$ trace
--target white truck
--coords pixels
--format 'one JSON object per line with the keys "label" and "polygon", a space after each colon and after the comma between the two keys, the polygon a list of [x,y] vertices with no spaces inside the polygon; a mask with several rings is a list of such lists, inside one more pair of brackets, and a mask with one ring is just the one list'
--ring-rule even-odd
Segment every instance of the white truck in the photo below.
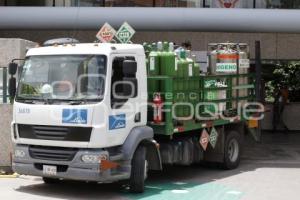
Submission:
{"label": "white truck", "polygon": [[[171,122],[168,127],[172,126],[172,134],[164,135],[162,130],[167,124],[167,115],[164,122],[154,123],[148,108],[147,71],[145,51],[142,45],[132,44],[89,43],[83,44],[72,44],[54,44],[49,46],[30,49],[27,53],[16,90],[15,78],[10,78],[10,94],[15,97],[12,126],[12,139],[15,145],[13,157],[13,170],[20,174],[31,175],[43,177],[45,183],[58,183],[65,179],[101,182],[110,182],[128,179],[131,192],[143,192],[148,170],[162,170],[162,164],[179,164],[188,165],[192,163],[203,161],[217,161],[223,163],[226,169],[232,169],[239,165],[241,144],[244,132],[245,120],[238,117],[233,120],[222,120],[208,121],[190,120],[189,123]],[[209,139],[200,135],[203,129],[219,132],[218,141],[215,148],[201,148],[201,143],[208,145]],[[16,73],[16,65],[10,64],[10,74]]]}

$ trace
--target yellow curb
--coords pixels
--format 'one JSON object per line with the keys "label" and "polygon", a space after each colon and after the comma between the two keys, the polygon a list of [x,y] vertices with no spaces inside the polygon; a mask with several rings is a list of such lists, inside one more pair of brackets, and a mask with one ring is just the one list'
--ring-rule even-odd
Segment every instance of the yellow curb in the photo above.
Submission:
{"label": "yellow curb", "polygon": [[19,174],[15,173],[11,175],[0,175],[0,178],[18,178],[19,176]]}

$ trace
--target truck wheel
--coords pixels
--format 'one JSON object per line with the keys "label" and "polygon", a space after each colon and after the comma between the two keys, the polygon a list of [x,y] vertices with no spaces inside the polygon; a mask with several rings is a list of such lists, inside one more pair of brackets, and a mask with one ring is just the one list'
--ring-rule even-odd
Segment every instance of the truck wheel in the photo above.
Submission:
{"label": "truck wheel", "polygon": [[240,162],[241,146],[241,139],[239,133],[235,131],[230,131],[226,138],[225,142],[224,157],[223,168],[226,169],[233,169],[237,168]]}
{"label": "truck wheel", "polygon": [[43,177],[43,180],[45,184],[55,184],[60,183],[60,180],[58,179],[53,178]]}
{"label": "truck wheel", "polygon": [[133,157],[132,162],[131,174],[129,183],[130,187],[130,191],[133,193],[140,193],[144,192],[144,184],[145,180],[147,177],[147,167],[148,169],[146,158],[146,148],[143,146],[138,146],[138,147],[135,152]]}

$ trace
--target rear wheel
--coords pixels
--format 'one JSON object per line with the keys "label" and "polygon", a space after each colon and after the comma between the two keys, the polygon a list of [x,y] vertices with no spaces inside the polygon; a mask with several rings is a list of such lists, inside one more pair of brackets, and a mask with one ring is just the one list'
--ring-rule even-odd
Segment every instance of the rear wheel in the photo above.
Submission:
{"label": "rear wheel", "polygon": [[43,180],[45,184],[56,184],[60,183],[60,180],[55,178],[53,178],[43,177]]}
{"label": "rear wheel", "polygon": [[226,169],[233,169],[237,168],[240,162],[241,148],[241,138],[239,133],[235,131],[230,131],[226,138],[225,142],[224,157],[223,167]]}
{"label": "rear wheel", "polygon": [[131,175],[129,183],[130,187],[130,191],[134,193],[140,193],[144,192],[144,184],[145,180],[147,177],[147,172],[148,164],[146,160],[146,148],[143,146],[138,146],[134,154],[132,161]]}

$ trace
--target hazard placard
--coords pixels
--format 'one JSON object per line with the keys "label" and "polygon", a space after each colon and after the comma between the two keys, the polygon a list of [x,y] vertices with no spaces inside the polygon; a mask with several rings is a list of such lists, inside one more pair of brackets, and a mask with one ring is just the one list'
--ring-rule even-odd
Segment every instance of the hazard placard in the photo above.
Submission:
{"label": "hazard placard", "polygon": [[239,68],[250,68],[250,60],[248,59],[239,59]]}
{"label": "hazard placard", "polygon": [[128,43],[132,37],[135,33],[135,30],[126,22],[124,22],[116,34],[116,38],[122,43]]}
{"label": "hazard placard", "polygon": [[206,130],[207,129],[203,129],[200,139],[200,144],[204,150],[205,151],[206,151],[209,141],[209,137],[210,137]]}
{"label": "hazard placard", "polygon": [[210,135],[210,143],[213,148],[215,148],[215,147],[217,143],[218,138],[218,134],[217,130],[213,127],[211,130]]}
{"label": "hazard placard", "polygon": [[225,72],[229,73],[230,72],[236,72],[237,70],[237,63],[217,63],[216,66],[216,72]]}
{"label": "hazard placard", "polygon": [[114,37],[116,33],[116,31],[112,26],[107,23],[105,23],[96,35],[96,36],[101,42],[106,43],[110,42]]}

